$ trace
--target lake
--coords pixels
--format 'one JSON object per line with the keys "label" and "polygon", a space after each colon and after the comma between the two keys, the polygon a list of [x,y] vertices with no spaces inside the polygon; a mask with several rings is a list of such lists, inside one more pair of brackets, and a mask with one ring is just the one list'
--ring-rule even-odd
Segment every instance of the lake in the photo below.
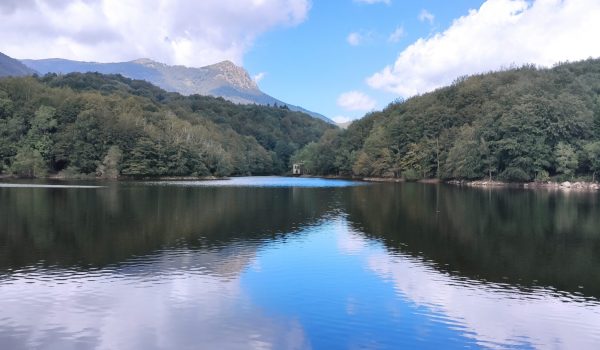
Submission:
{"label": "lake", "polygon": [[534,348],[599,349],[600,343],[600,194],[556,192],[510,189],[477,189],[425,184],[371,184],[349,181],[299,178],[257,177],[207,182],[16,182],[0,184],[0,349],[265,349]]}

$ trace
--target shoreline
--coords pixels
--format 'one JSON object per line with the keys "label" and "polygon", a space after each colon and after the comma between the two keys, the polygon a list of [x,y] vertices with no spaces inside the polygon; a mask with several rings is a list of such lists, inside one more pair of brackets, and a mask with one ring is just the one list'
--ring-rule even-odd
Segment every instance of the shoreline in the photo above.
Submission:
{"label": "shoreline", "polygon": [[183,176],[179,177],[175,176],[151,177],[141,177],[121,176],[117,178],[107,178],[92,176],[69,177],[53,175],[44,177],[22,177],[11,175],[0,175],[0,181],[5,180],[39,180],[62,181],[112,181],[116,182],[121,181],[209,181],[228,180],[232,178],[230,177],[202,176],[203,177],[189,176]]}
{"label": "shoreline", "polygon": [[[559,191],[590,192],[595,192],[600,191],[600,183],[596,182],[579,181],[573,182],[555,182],[551,181],[543,182],[510,182],[483,180],[451,180],[445,181],[438,179],[425,179],[414,181],[408,181],[402,178],[378,177],[364,177],[350,176],[330,175],[318,176],[305,174],[298,176],[294,176],[287,174],[282,175],[270,175],[272,176],[331,179],[359,181],[378,183],[406,183],[410,182],[426,184],[444,184],[462,187],[497,189],[509,188],[518,189],[549,190]],[[202,177],[189,176],[136,177],[124,176],[117,178],[85,177],[68,177],[53,175],[40,178],[26,178],[5,174],[0,175],[0,181],[7,180],[40,180],[63,181],[112,181],[116,182],[121,181],[210,181],[229,180],[234,177],[201,176]]]}
{"label": "shoreline", "polygon": [[[581,181],[571,182],[567,181],[563,182],[555,182],[551,181],[545,182],[510,182],[482,180],[466,181],[468,180],[455,180],[443,181],[439,179],[426,179],[422,180],[414,181],[415,183],[436,184],[446,184],[456,186],[461,186],[477,188],[515,188],[541,190],[553,190],[570,191],[591,192],[600,191],[600,183],[596,182],[591,182]],[[357,178],[354,180],[360,180],[368,182],[381,182],[396,183],[409,182],[400,178],[389,178],[367,177],[365,178]]]}

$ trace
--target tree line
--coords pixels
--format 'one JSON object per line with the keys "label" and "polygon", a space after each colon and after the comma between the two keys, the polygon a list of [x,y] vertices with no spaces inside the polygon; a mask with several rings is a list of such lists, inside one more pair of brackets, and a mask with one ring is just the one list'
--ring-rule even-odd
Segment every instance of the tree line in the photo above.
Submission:
{"label": "tree line", "polygon": [[383,111],[371,113],[350,125],[347,130],[328,130],[319,141],[309,144],[297,152],[293,160],[304,163],[305,170],[314,174],[332,174],[350,176],[395,177],[411,180],[436,178],[441,179],[473,180],[486,178],[521,182],[554,178],[564,180],[579,178],[596,181],[600,165],[600,59],[589,59],[581,62],[559,64],[548,70],[529,65],[502,71],[459,78],[451,85],[426,94],[391,103]]}
{"label": "tree line", "polygon": [[167,92],[144,81],[127,79],[119,75],[104,75],[96,73],[73,73],[69,74],[0,79],[0,173],[29,177],[42,177],[54,174],[66,176],[97,176],[113,178],[124,175],[134,177],[171,176],[210,176],[278,174],[288,171],[291,156],[300,148],[320,138],[325,131],[335,127],[304,114],[286,109],[255,105],[237,105],[220,98],[195,95],[187,96]]}

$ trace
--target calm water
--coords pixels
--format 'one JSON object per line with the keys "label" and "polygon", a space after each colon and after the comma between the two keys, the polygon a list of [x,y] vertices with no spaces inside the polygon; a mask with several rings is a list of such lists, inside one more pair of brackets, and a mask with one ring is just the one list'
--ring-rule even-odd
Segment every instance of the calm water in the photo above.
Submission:
{"label": "calm water", "polygon": [[219,182],[77,183],[72,188],[64,183],[9,186],[0,184],[0,349],[260,349],[539,348],[600,349],[600,195],[509,190],[484,190],[420,184],[367,184],[332,180],[276,178],[242,178]]}

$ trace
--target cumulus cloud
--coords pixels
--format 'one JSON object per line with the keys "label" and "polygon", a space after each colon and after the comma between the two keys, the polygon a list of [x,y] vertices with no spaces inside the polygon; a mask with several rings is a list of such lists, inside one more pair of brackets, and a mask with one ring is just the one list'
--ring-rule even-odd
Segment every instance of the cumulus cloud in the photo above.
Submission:
{"label": "cumulus cloud", "polygon": [[477,10],[471,10],[466,16],[456,19],[448,29],[429,38],[418,40],[401,52],[395,63],[366,79],[371,87],[395,93],[405,97],[429,91],[452,82],[456,77],[498,69],[512,65],[531,63],[543,66],[548,66],[561,61],[583,59],[600,56],[600,42],[596,36],[600,31],[600,2],[596,0],[539,0],[532,2],[524,0],[488,0]]}
{"label": "cumulus cloud", "polygon": [[261,72],[253,76],[253,80],[257,83],[258,83],[264,79],[267,74],[266,72]]}
{"label": "cumulus cloud", "polygon": [[396,43],[400,41],[405,35],[405,31],[403,27],[404,26],[399,26],[392,32],[388,38],[388,41],[392,43]]}
{"label": "cumulus cloud", "polygon": [[428,21],[432,25],[435,19],[435,16],[427,10],[425,9],[423,9],[420,13],[418,17],[418,19],[422,22]]}
{"label": "cumulus cloud", "polygon": [[369,96],[359,91],[350,91],[341,94],[338,98],[337,101],[338,106],[346,110],[351,111],[366,111],[374,109],[376,106],[376,101]]}
{"label": "cumulus cloud", "polygon": [[297,25],[306,19],[310,6],[310,0],[205,0],[201,1],[171,0],[1,0],[0,5],[0,51],[18,58],[39,58],[56,57],[103,62],[127,60],[143,57],[148,57],[172,64],[182,64],[190,66],[199,66],[227,59],[240,64],[244,55],[259,35],[276,27]]}
{"label": "cumulus cloud", "polygon": [[354,2],[359,3],[369,4],[383,3],[389,5],[391,4],[391,0],[354,0]]}

